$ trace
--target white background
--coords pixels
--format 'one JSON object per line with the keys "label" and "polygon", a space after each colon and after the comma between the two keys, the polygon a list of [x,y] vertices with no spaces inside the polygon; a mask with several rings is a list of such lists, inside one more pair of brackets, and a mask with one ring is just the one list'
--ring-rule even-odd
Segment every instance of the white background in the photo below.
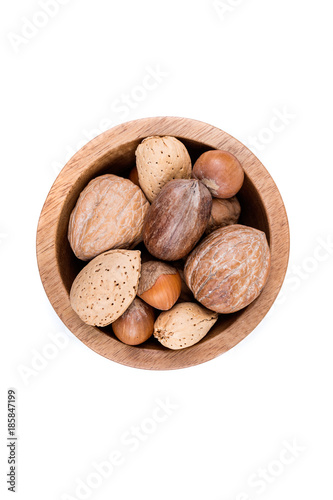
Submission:
{"label": "white background", "polygon": [[[17,499],[54,500],[80,498],[128,500],[132,498],[146,499],[281,500],[332,498],[332,417],[332,272],[333,268],[332,185],[332,3],[328,0],[226,0],[215,7],[212,0],[126,0],[64,1],[51,18],[41,14],[41,2],[18,0],[1,4],[1,120],[0,247],[1,269],[1,380],[0,429],[1,498],[13,498],[6,488],[7,459],[6,438],[6,396],[9,386],[17,389],[18,431],[18,470]],[[290,220],[291,248],[289,272],[277,304],[249,337],[223,356],[193,368],[170,372],[152,372],[127,368],[100,357],[78,341],[63,325],[48,302],[39,278],[35,254],[35,233],[41,207],[59,170],[87,138],[115,124],[144,116],[174,115],[199,119],[221,128],[242,141],[258,145],[251,147],[268,169],[282,193]],[[93,464],[103,462],[118,449],[124,459],[108,477],[100,481]],[[151,419],[160,399],[174,405],[164,420],[153,427]],[[58,331],[66,340],[52,360],[40,361]],[[141,425],[147,431],[134,451],[122,436]],[[152,90],[141,89],[146,74],[153,69],[161,74]],[[80,482],[95,481],[93,490],[75,490]],[[273,121],[277,113],[284,114],[284,121]],[[44,27],[28,28],[28,20]],[[293,445],[294,455],[286,450]]]}

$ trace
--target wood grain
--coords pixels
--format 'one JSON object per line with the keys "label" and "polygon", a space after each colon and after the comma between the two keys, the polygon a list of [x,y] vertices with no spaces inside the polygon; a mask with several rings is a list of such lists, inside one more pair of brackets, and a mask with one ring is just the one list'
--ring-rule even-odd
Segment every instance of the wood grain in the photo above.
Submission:
{"label": "wood grain", "polygon": [[[85,344],[100,355],[122,364],[138,368],[158,370],[179,369],[199,364],[210,360],[232,348],[247,336],[262,320],[272,305],[282,285],[287,268],[289,253],[289,232],[287,216],[281,196],[273,180],[265,168],[252,152],[236,139],[215,127],[195,120],[173,117],[157,117],[132,121],[113,128],[96,137],[75,154],[58,175],[47,197],[40,216],[37,233],[37,256],[40,275],[47,295],[54,309],[66,326]],[[209,334],[197,344],[181,351],[172,351],[162,346],[155,340],[151,340],[141,346],[129,346],[121,343],[108,328],[102,330],[83,323],[70,306],[69,293],[72,282],[84,264],[77,259],[70,248],[67,237],[69,216],[81,191],[93,177],[106,173],[127,175],[135,163],[135,149],[142,139],[152,135],[168,135],[177,137],[187,146],[193,162],[204,152],[210,149],[227,149],[239,159],[245,171],[244,185],[237,196],[242,206],[242,213],[239,223],[252,226],[265,232],[271,249],[271,271],[264,290],[256,300],[242,311],[229,315],[222,315]]]}

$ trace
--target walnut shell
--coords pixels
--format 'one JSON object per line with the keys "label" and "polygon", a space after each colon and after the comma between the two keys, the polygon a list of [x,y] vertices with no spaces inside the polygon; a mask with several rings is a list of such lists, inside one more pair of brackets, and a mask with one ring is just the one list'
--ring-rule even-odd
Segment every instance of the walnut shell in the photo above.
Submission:
{"label": "walnut shell", "polygon": [[196,303],[185,302],[174,305],[172,309],[161,313],[155,322],[154,329],[154,337],[158,339],[161,344],[171,349],[177,350],[189,347],[197,343],[207,334],[218,318],[217,314],[204,308]]}
{"label": "walnut shell", "polygon": [[75,207],[70,216],[68,232],[68,238],[74,254],[81,260],[88,260],[109,249],[122,248],[134,248],[142,239],[143,222],[149,206],[148,202],[140,188],[127,179],[110,174],[106,174],[95,178],[89,183],[81,193]]}
{"label": "walnut shell", "polygon": [[143,240],[150,254],[161,260],[174,261],[180,259],[188,254],[193,248],[204,232],[210,216],[212,201],[211,195],[206,187],[196,179],[177,179],[167,183],[153,202],[148,211],[144,222],[143,233]]}
{"label": "walnut shell", "polygon": [[205,238],[189,256],[186,262],[184,270],[185,279],[195,298],[207,308],[220,313],[232,313],[245,307],[258,297],[267,280],[270,267],[270,252],[265,234],[253,228],[241,225],[233,225],[218,229]]}
{"label": "walnut shell", "polygon": [[136,161],[139,183],[148,200],[152,202],[166,183],[172,179],[189,178],[191,177],[192,168],[191,159],[187,150],[183,143],[174,137],[168,136],[161,137],[157,136],[152,136],[143,140],[136,150]]}
{"label": "walnut shell", "polygon": [[238,200],[235,196],[229,199],[225,199],[213,198],[212,205],[211,215],[207,226],[205,232],[207,234],[209,234],[220,227],[224,227],[228,225],[237,224],[241,211],[241,207]]}
{"label": "walnut shell", "polygon": [[135,250],[111,250],[100,255],[95,258],[86,265],[77,276],[74,281],[71,288],[70,295],[71,306],[81,319],[86,323],[90,325],[101,326],[106,326],[118,319],[128,308],[136,296],[141,269],[140,252]]}

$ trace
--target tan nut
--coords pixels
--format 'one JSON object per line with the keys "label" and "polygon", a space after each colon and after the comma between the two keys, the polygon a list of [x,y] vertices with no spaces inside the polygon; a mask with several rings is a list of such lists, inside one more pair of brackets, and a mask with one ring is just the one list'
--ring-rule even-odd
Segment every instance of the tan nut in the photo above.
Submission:
{"label": "tan nut", "polygon": [[110,174],[106,174],[95,178],[84,188],[79,197],[70,217],[68,232],[68,238],[74,254],[81,260],[89,260],[110,249],[121,248],[134,248],[142,239],[143,222],[149,206],[148,202],[140,188],[127,179]]}
{"label": "tan nut", "polygon": [[191,159],[187,150],[183,143],[174,137],[168,136],[161,137],[157,136],[152,136],[143,140],[136,150],[136,163],[138,174],[139,183],[148,200],[152,202],[166,183],[173,179],[190,178],[192,170]]}
{"label": "tan nut", "polygon": [[236,224],[215,230],[200,243],[189,256],[185,264],[184,273],[187,284],[193,293],[196,300],[206,307],[219,313],[230,313],[235,312],[245,307],[258,297],[267,281],[270,268],[270,252],[265,233],[254,228]]}
{"label": "tan nut", "polygon": [[177,304],[168,311],[162,312],[155,322],[154,329],[154,336],[164,346],[174,350],[183,349],[191,346],[197,343],[207,334],[218,318],[217,314],[195,303],[185,302]]}
{"label": "tan nut", "polygon": [[81,320],[90,325],[105,326],[113,322],[123,314],[135,298],[140,275],[141,264],[139,251],[123,250],[111,250],[98,256],[87,264],[81,271],[75,279],[72,285],[70,293],[70,298],[71,306],[81,319]]}

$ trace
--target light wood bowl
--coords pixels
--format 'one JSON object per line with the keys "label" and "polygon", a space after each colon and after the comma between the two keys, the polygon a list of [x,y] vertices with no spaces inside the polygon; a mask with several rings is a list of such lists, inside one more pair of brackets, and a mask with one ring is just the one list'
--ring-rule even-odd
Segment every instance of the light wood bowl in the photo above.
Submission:
{"label": "light wood bowl", "polygon": [[[37,256],[40,275],[47,295],[55,311],[72,333],[93,350],[106,358],[131,367],[158,370],[177,369],[199,364],[210,360],[232,348],[247,336],[262,320],[274,302],[282,285],[287,267],[289,252],[289,235],[288,222],[283,202],[274,181],[256,156],[240,142],[226,133],[208,124],[190,119],[170,117],[140,119],[117,126],[103,133],[91,141],[76,153],[58,175],[48,195],[42,210],[37,230]],[[91,179],[101,174],[110,173],[126,176],[135,164],[135,149],[143,138],[153,135],[168,135],[177,137],[187,146],[193,162],[205,151],[211,149],[225,149],[234,154],[240,161],[245,171],[245,182],[238,195],[242,208],[240,223],[265,231],[271,250],[271,269],[268,281],[261,294],[251,305],[236,313],[221,316],[211,331],[197,345],[175,352],[164,347],[153,338],[140,346],[129,346],[120,342],[111,332],[84,324],[72,309],[69,300],[69,293],[73,280],[85,263],[76,259],[68,243],[67,232],[69,217],[81,191]]]}

